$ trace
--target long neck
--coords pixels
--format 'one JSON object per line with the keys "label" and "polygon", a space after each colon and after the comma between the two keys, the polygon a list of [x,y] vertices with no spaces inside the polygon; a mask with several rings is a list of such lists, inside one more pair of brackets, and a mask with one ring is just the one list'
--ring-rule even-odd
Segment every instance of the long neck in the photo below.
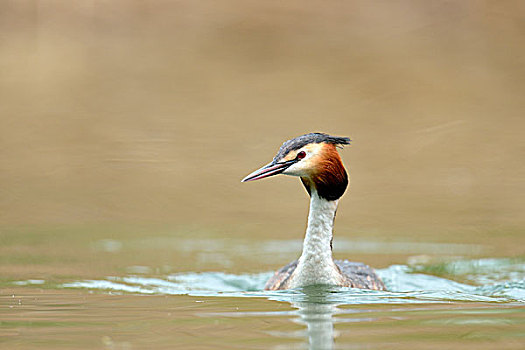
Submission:
{"label": "long neck", "polygon": [[302,257],[307,258],[315,258],[323,260],[332,259],[332,236],[334,221],[338,203],[338,200],[331,201],[321,198],[315,190],[311,195],[307,229],[306,232],[303,247]]}
{"label": "long neck", "polygon": [[340,284],[341,275],[332,258],[332,233],[335,215],[338,203],[338,200],[328,200],[320,197],[316,191],[311,191],[311,197],[308,224],[303,245],[303,250],[296,269],[292,278],[292,288],[315,284]]}

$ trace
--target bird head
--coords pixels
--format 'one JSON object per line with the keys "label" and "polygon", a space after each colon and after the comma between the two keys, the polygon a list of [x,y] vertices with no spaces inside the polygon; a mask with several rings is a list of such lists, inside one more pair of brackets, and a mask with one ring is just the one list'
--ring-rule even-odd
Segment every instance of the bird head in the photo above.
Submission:
{"label": "bird head", "polygon": [[350,144],[350,139],[346,137],[338,137],[332,136],[322,133],[310,133],[292,139],[283,143],[273,160],[268,164],[253,172],[244,178],[242,182],[254,181],[275,175],[281,174],[300,177],[309,194],[313,191],[317,192],[319,196],[328,200],[335,200],[340,198],[345,191],[348,184],[348,177],[336,147]]}

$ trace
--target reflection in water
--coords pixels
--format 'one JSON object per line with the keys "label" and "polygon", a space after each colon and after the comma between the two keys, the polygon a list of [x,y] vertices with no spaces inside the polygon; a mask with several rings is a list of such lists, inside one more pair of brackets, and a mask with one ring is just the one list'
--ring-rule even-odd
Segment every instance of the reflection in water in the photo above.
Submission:
{"label": "reflection in water", "polygon": [[292,306],[298,309],[297,313],[300,317],[299,322],[304,323],[307,327],[307,332],[310,349],[332,349],[336,335],[334,328],[334,321],[333,316],[337,311],[337,304],[330,301],[327,295],[332,291],[330,288],[321,286],[314,286],[302,289],[304,295],[304,301],[296,302],[291,302]]}

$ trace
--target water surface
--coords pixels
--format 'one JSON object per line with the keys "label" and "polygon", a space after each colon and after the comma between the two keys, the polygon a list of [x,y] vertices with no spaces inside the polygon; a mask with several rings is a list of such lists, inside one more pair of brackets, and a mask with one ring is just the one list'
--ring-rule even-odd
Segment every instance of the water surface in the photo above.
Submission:
{"label": "water surface", "polygon": [[[91,279],[63,277],[50,279],[5,280],[1,286],[2,321],[0,329],[5,347],[30,348],[36,344],[50,348],[141,348],[152,346],[159,348],[307,348],[316,349],[397,347],[404,348],[441,347],[452,348],[492,348],[519,349],[525,336],[525,260],[515,258],[466,258],[436,263],[421,263],[429,252],[447,248],[450,253],[480,252],[481,246],[428,244],[409,247],[420,254],[413,257],[411,265],[394,265],[377,270],[389,291],[374,291],[322,286],[282,291],[267,291],[261,290],[272,272],[238,274],[221,272],[168,272],[171,267],[129,266],[122,273]],[[397,245],[372,242],[343,242],[337,252],[349,254],[365,247],[375,249],[375,254],[380,254]],[[91,249],[113,255],[134,245],[107,239],[93,244]],[[256,245],[266,254],[279,242],[265,241],[246,245],[239,255],[250,254]],[[188,245],[190,241],[181,240],[178,246],[181,251],[202,252],[199,244]],[[300,243],[283,241],[280,245],[282,255],[292,250]],[[207,242],[221,255],[222,240],[209,238]],[[251,259],[253,269],[260,257],[255,255]]]}

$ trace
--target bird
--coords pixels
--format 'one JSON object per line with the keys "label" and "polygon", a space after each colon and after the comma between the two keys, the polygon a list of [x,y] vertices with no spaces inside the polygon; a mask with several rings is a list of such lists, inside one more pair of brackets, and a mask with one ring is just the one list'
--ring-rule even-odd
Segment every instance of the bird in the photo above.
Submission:
{"label": "bird", "polygon": [[246,176],[241,182],[248,182],[258,180],[280,174],[299,177],[310,197],[310,203],[307,227],[304,239],[302,253],[300,257],[275,272],[265,285],[264,290],[278,290],[302,288],[314,285],[326,285],[376,290],[386,290],[385,285],[373,269],[363,263],[351,262],[347,260],[333,260],[332,250],[333,229],[337,207],[340,199],[346,190],[349,183],[349,178],[337,149],[350,144],[350,138],[333,136],[323,133],[316,132],[302,135],[284,142],[271,162]]}

